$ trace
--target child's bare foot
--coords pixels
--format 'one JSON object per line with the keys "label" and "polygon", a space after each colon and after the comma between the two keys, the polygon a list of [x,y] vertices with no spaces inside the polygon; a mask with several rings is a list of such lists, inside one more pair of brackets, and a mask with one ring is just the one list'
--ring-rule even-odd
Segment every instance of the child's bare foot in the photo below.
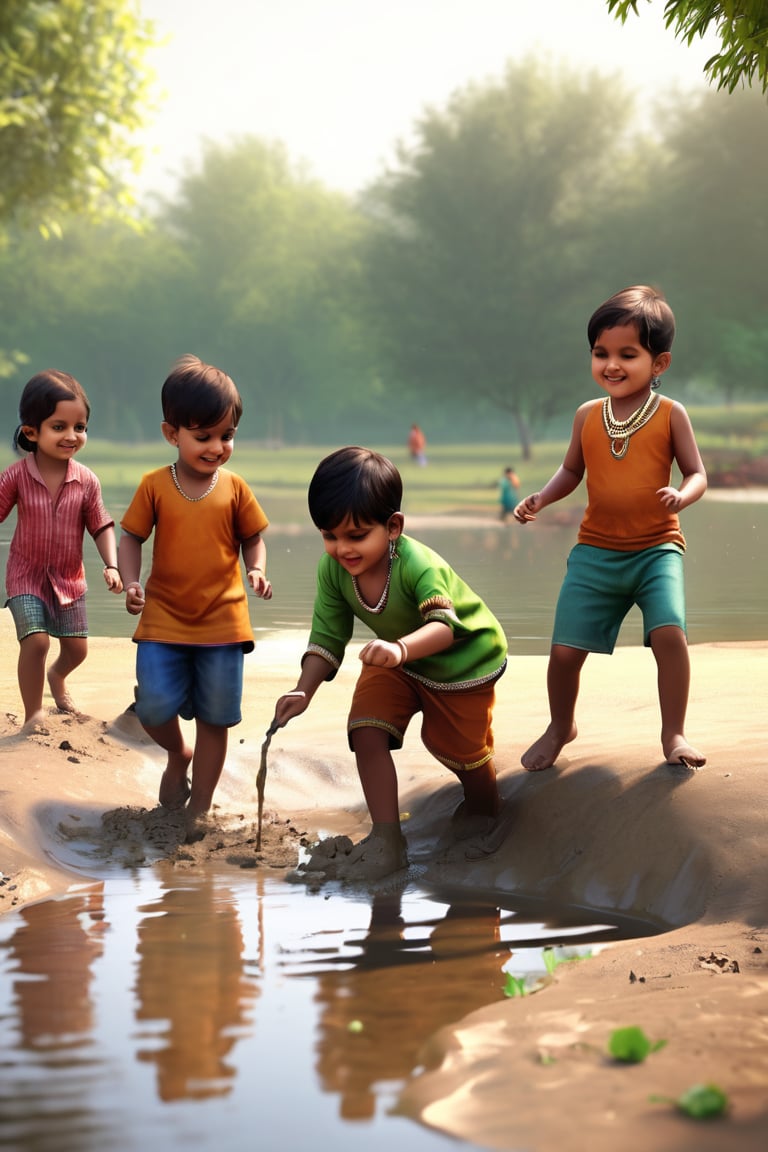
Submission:
{"label": "child's bare foot", "polygon": [[53,669],[49,669],[47,676],[48,685],[55,703],[59,711],[72,714],[76,714],[78,710],[66,686],[65,679],[56,674]]}
{"label": "child's bare foot", "polygon": [[[705,765],[707,758],[691,745],[684,737],[677,736],[664,747],[666,762],[671,765],[681,765],[690,769],[696,769]],[[671,749],[667,751],[668,744],[672,744]]]}
{"label": "child's bare foot", "polygon": [[26,719],[20,731],[25,735],[44,730],[45,718],[45,713],[43,709],[40,709]]}
{"label": "child's bare foot", "polygon": [[555,763],[564,746],[575,739],[577,735],[577,729],[575,723],[571,728],[570,732],[564,739],[550,724],[544,734],[533,744],[526,751],[521,758],[522,765],[530,772],[539,771],[549,768]]}
{"label": "child's bare foot", "polygon": [[183,753],[169,753],[166,767],[161,778],[159,792],[159,802],[161,806],[171,811],[180,809],[187,803],[191,790],[187,772],[192,759],[192,754],[188,749]]}
{"label": "child's bare foot", "polygon": [[185,843],[190,844],[197,843],[204,839],[207,833],[211,830],[212,826],[211,820],[208,812],[204,812],[194,813],[187,811],[185,822]]}
{"label": "child's bare foot", "polygon": [[332,879],[356,882],[372,882],[383,878],[408,867],[407,845],[399,824],[374,824],[369,835],[354,846],[348,837],[337,836],[320,843],[313,852],[304,869],[305,875],[314,876],[318,879]]}

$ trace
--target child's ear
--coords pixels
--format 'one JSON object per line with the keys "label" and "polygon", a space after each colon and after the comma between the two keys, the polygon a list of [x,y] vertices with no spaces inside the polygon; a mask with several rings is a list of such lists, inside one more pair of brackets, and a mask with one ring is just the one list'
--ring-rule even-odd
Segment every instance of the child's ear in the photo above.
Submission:
{"label": "child's ear", "polygon": [[654,376],[661,376],[670,366],[672,357],[670,352],[664,352],[656,356],[653,367],[653,372]]}
{"label": "child's ear", "polygon": [[404,518],[403,514],[399,512],[392,515],[387,522],[388,535],[390,540],[397,540],[403,532],[404,526]]}
{"label": "child's ear", "polygon": [[161,424],[161,430],[164,437],[168,443],[175,447],[178,447],[178,429],[174,426],[164,421]]}
{"label": "child's ear", "polygon": [[37,442],[38,438],[38,429],[33,426],[27,425],[20,425],[20,431],[29,442]]}

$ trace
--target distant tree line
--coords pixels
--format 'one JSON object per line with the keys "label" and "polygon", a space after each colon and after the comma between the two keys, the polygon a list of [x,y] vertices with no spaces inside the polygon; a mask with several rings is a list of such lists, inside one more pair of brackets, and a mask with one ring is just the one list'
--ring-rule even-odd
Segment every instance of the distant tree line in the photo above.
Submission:
{"label": "distant tree line", "polygon": [[249,136],[224,145],[209,143],[168,200],[143,207],[134,221],[62,213],[60,238],[11,220],[0,253],[0,348],[22,349],[29,359],[0,381],[0,415],[10,434],[21,384],[34,369],[56,365],[81,379],[93,402],[92,433],[112,440],[135,441],[158,436],[160,386],[173,358],[189,350],[231,372],[244,396],[243,436],[277,442],[403,441],[413,419],[436,439],[518,439],[524,453],[553,421],[562,420],[591,389],[585,331],[588,315],[602,299],[631,282],[652,282],[665,290],[679,321],[672,368],[664,386],[690,401],[765,397],[768,354],[768,111],[760,92],[660,93],[658,108],[640,107],[617,77],[556,69],[531,59],[510,66],[500,80],[467,86],[442,108],[425,110],[392,169],[356,199],[319,184],[283,147]]}

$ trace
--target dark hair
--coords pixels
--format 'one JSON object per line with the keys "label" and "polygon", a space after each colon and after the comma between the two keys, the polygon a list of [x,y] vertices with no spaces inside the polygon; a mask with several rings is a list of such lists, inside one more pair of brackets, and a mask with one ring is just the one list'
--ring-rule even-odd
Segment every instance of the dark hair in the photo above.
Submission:
{"label": "dark hair", "polygon": [[670,351],[675,333],[675,322],[673,313],[661,292],[652,287],[642,285],[626,288],[609,298],[594,312],[588,323],[588,340],[590,349],[594,347],[601,333],[607,329],[633,324],[637,329],[641,346],[655,356]]}
{"label": "dark hair", "polygon": [[202,362],[197,356],[186,354],[175,362],[162,387],[161,400],[164,420],[173,427],[206,428],[215,425],[231,413],[234,426],[239,424],[243,408],[242,399],[232,379],[222,370]]}
{"label": "dark hair", "polygon": [[401,510],[403,485],[399,471],[389,459],[372,450],[355,446],[349,446],[337,450],[324,458],[316,469],[308,488],[308,503],[310,515],[316,527],[322,530],[331,530],[339,525],[347,516],[351,516],[355,524],[370,523],[386,524],[393,514]]}
{"label": "dark hair", "polygon": [[84,389],[74,377],[62,371],[48,369],[38,373],[29,380],[23,389],[19,404],[19,415],[20,423],[14,434],[13,440],[14,448],[19,448],[26,452],[36,452],[37,444],[29,440],[22,430],[25,425],[39,430],[43,422],[53,415],[60,401],[79,400],[85,405],[87,417],[90,418],[90,405]]}

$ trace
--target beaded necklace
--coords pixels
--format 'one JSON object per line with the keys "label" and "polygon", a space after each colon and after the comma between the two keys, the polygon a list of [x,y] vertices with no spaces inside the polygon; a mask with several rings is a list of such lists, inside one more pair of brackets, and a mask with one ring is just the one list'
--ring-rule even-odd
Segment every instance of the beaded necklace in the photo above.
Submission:
{"label": "beaded necklace", "polygon": [[352,575],[352,581],[353,587],[357,600],[364,610],[373,614],[380,614],[386,606],[391,579],[393,560],[393,554],[390,550],[388,571],[384,588],[382,593],[376,605],[372,606],[367,603],[361,594],[356,577]]}
{"label": "beaded necklace", "polygon": [[170,470],[173,482],[177,490],[184,498],[190,502],[199,502],[209,495],[215,489],[219,476],[219,472],[218,468],[214,473],[209,486],[200,496],[193,497],[188,495],[182,487],[177,477],[176,466],[175,462],[170,465]]}
{"label": "beaded necklace", "polygon": [[623,458],[627,453],[631,436],[649,421],[659,406],[660,396],[652,391],[642,406],[634,411],[626,420],[620,421],[615,418],[613,413],[610,396],[606,397],[602,404],[602,416],[604,427],[609,439],[611,455],[618,460]]}

